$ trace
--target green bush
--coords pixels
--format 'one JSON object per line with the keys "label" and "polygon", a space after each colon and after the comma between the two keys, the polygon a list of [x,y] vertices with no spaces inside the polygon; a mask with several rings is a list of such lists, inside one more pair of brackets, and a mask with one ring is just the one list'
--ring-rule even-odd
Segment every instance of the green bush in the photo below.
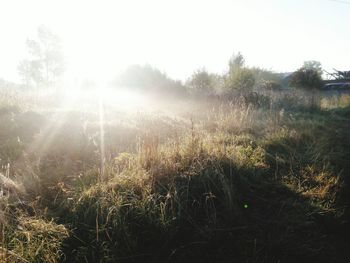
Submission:
{"label": "green bush", "polygon": [[254,75],[250,69],[246,68],[238,68],[233,71],[229,73],[226,79],[225,84],[227,90],[234,91],[246,92],[252,89],[255,83],[255,79]]}
{"label": "green bush", "polygon": [[290,79],[290,85],[294,87],[313,90],[311,89],[320,89],[322,86],[322,79],[320,73],[315,69],[302,67],[292,74],[291,78]]}

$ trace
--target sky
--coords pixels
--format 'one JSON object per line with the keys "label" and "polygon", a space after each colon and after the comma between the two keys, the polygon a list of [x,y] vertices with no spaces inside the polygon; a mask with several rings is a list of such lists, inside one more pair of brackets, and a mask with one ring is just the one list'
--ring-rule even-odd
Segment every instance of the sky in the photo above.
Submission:
{"label": "sky", "polygon": [[38,26],[45,25],[62,38],[68,78],[79,80],[86,79],[101,81],[110,81],[130,64],[148,64],[161,70],[174,79],[185,80],[197,69],[204,67],[210,72],[223,73],[227,68],[228,60],[233,53],[239,51],[244,55],[248,66],[257,66],[278,72],[287,72],[297,70],[305,60],[319,60],[325,69],[350,70],[350,37],[348,33],[350,28],[350,0],[339,1],[331,0],[196,0],[109,0],[98,0],[94,1],[84,0],[0,0],[0,78],[12,81],[19,81],[17,66],[20,60],[26,57],[26,39],[35,39]]}

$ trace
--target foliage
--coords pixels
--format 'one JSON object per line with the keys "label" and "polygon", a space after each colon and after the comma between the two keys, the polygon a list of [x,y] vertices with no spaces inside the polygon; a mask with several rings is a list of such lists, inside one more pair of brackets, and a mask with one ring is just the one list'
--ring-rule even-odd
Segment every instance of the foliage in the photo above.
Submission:
{"label": "foliage", "polygon": [[237,54],[234,53],[231,57],[229,61],[229,72],[234,72],[235,70],[243,68],[245,65],[245,59],[241,53],[242,52],[238,52]]}
{"label": "foliage", "polygon": [[221,87],[221,78],[220,76],[215,74],[209,73],[204,69],[199,69],[192,74],[191,78],[188,79],[187,84],[191,90],[198,94],[206,94],[206,95],[215,93],[220,92]]}
{"label": "foliage", "polygon": [[350,80],[350,71],[341,71],[334,69],[334,73],[328,73],[331,77],[337,80]]}
{"label": "foliage", "polygon": [[37,33],[37,40],[28,39],[26,43],[28,51],[30,57],[21,61],[18,67],[19,74],[20,74],[24,83],[28,87],[33,87],[31,86],[49,88],[57,86],[62,78],[64,71],[64,62],[61,42],[58,36],[56,35],[47,28],[43,26],[39,26]]}
{"label": "foliage", "polygon": [[21,263],[28,262],[38,263],[42,262],[53,263],[58,263],[62,259],[61,242],[68,237],[68,230],[62,225],[58,225],[53,222],[47,221],[33,217],[31,217],[20,215],[16,215],[17,217],[13,218],[11,224],[8,224],[5,230],[7,234],[6,238],[7,246],[3,256],[5,258],[5,262],[17,262]]}
{"label": "foliage", "polygon": [[255,83],[255,79],[254,75],[250,69],[246,68],[237,68],[233,71],[230,71],[226,79],[225,80],[225,85],[227,90],[233,91],[237,90],[238,91],[244,92],[248,91],[252,89]]}
{"label": "foliage", "polygon": [[188,81],[188,86],[189,84],[190,88],[198,92],[199,91],[204,93],[208,93],[212,91],[213,91],[213,82],[212,78],[208,72],[205,69],[201,69],[194,72],[191,77]]}
{"label": "foliage", "polygon": [[322,79],[318,71],[314,69],[310,69],[302,67],[292,74],[290,81],[290,85],[298,88],[311,89],[320,89],[322,86]]}
{"label": "foliage", "polygon": [[230,60],[229,61],[229,69],[228,73],[224,76],[224,84],[226,91],[230,91],[231,92],[233,91],[246,92],[252,89],[254,85],[256,80],[254,75],[251,69],[245,67],[245,60],[242,54],[240,52],[237,54],[233,54]]}
{"label": "foliage", "polygon": [[345,96],[338,100],[325,97],[320,109],[313,111],[309,101],[311,95],[301,89],[283,92],[265,91],[243,93],[238,96],[210,99],[200,99],[184,102],[175,99],[176,107],[168,102],[162,110],[167,113],[136,113],[120,112],[111,105],[105,105],[104,148],[102,153],[101,124],[98,114],[78,111],[74,112],[46,106],[44,110],[27,112],[23,107],[4,106],[0,108],[0,119],[3,125],[0,130],[0,143],[20,141],[20,145],[11,144],[1,148],[0,209],[0,260],[14,262],[248,262],[345,262],[349,255],[344,246],[349,240],[347,229],[349,202],[346,183],[348,171],[347,164],[350,146],[348,142],[349,98]]}
{"label": "foliage", "polygon": [[251,69],[257,81],[276,81],[276,82],[280,80],[280,79],[279,75],[274,72],[263,68],[257,67],[252,67]]}
{"label": "foliage", "polygon": [[120,88],[126,88],[130,90],[134,90],[148,93],[164,95],[166,94],[171,95],[177,95],[182,96],[186,94],[186,90],[183,86],[180,81],[176,81],[171,79],[165,74],[159,71],[159,70],[148,65],[143,66],[137,65],[133,65],[126,69],[115,81],[115,85]]}
{"label": "foliage", "polygon": [[310,61],[306,61],[304,62],[302,67],[306,69],[308,69],[317,71],[317,72],[321,77],[323,73],[323,71],[322,66],[320,62],[319,61],[311,60]]}
{"label": "foliage", "polygon": [[259,87],[266,90],[272,90],[277,91],[282,89],[282,85],[279,82],[271,80],[266,80],[268,81],[261,81]]}

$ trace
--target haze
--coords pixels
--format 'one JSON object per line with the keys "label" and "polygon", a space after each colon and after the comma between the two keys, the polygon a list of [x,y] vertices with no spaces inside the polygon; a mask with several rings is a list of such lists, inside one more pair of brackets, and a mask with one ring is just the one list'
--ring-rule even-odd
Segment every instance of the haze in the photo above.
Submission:
{"label": "haze", "polygon": [[109,80],[130,64],[149,64],[165,72],[172,78],[184,80],[197,68],[204,66],[211,72],[223,72],[228,59],[233,52],[241,51],[246,58],[249,66],[258,66],[277,71],[294,71],[306,60],[319,60],[325,69],[347,70],[347,63],[350,58],[350,39],[347,33],[350,23],[350,5],[343,1],[319,0],[288,0],[282,1],[272,0],[260,1],[256,0],[206,1],[166,1],[162,0],[142,1],[22,1],[1,1],[0,28],[1,32],[0,65],[1,78],[15,81],[19,79],[17,71],[18,62],[26,55],[26,38],[34,38],[38,25],[45,25],[60,36],[63,41],[67,67],[66,78],[77,80],[87,78],[102,82]]}

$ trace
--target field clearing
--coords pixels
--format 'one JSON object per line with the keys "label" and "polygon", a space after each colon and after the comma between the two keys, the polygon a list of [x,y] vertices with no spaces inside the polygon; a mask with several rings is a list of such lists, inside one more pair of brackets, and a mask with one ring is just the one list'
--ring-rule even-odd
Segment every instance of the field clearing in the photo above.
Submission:
{"label": "field clearing", "polygon": [[131,95],[126,93],[100,95],[92,92],[65,94],[29,94],[5,92],[0,96],[0,161],[1,167],[0,262],[258,262],[342,262],[350,255],[345,248],[350,246],[349,231],[350,95],[319,98],[317,104],[310,103],[310,94],[293,91],[284,93],[276,92],[227,98],[218,97],[182,99],[174,100]]}

